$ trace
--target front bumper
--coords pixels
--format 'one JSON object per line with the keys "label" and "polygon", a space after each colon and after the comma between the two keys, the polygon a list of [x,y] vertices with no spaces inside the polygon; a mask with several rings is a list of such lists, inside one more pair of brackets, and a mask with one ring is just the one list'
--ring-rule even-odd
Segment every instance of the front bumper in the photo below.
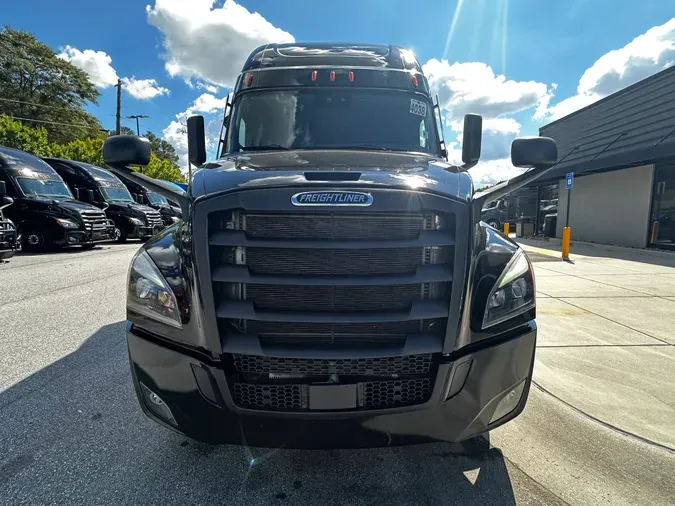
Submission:
{"label": "front bumper", "polygon": [[11,222],[0,221],[0,260],[11,258],[14,255],[17,243],[17,233]]}
{"label": "front bumper", "polygon": [[159,232],[163,229],[161,226],[150,227],[146,226],[133,226],[133,229],[130,235],[132,237],[142,239],[147,239],[151,237],[155,234]]}
{"label": "front bumper", "polygon": [[[127,340],[134,385],[143,410],[150,418],[191,438],[213,443],[225,443],[267,447],[329,447],[336,448],[406,444],[430,441],[460,441],[477,436],[513,419],[524,409],[530,387],[536,340],[536,325],[532,322],[515,333],[492,340],[490,344],[468,353],[448,356],[438,368],[433,393],[429,401],[420,405],[377,411],[361,411],[278,413],[260,412],[239,408],[234,404],[222,365],[210,363],[191,352],[186,352],[128,324]],[[516,408],[490,425],[490,421],[499,402],[522,381],[525,387]],[[154,414],[141,390],[140,382],[158,395],[170,410],[176,423],[171,423]],[[450,389],[456,392],[447,399]]]}
{"label": "front bumper", "polygon": [[83,245],[107,242],[115,239],[115,231],[114,227],[108,227],[104,230],[91,232],[80,230],[65,230],[62,237],[54,242],[57,246]]}

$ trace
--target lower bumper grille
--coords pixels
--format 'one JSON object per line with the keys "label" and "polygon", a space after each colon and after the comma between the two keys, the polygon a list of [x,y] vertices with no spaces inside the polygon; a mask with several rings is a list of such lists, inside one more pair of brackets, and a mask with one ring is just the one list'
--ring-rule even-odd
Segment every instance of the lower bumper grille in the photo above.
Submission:
{"label": "lower bumper grille", "polygon": [[362,396],[363,408],[375,409],[388,408],[418,404],[425,402],[430,398],[431,392],[431,379],[426,378],[422,379],[417,379],[393,381],[380,381],[363,383],[359,385],[363,390]]}
{"label": "lower bumper grille", "polygon": [[[430,399],[432,391],[432,380],[428,378],[420,379],[363,382],[356,385],[357,403],[357,410],[390,409],[424,403]],[[307,385],[290,384],[276,385],[263,385],[244,383],[235,383],[232,390],[235,404],[243,408],[271,411],[309,411],[309,389]]]}
{"label": "lower bumper grille", "polygon": [[258,409],[281,410],[287,411],[292,410],[301,410],[307,408],[306,391],[303,385],[261,385],[241,383],[235,383],[233,389],[235,403],[242,407],[253,409]]}
{"label": "lower bumper grille", "polygon": [[308,376],[324,376],[332,374],[358,376],[395,377],[405,375],[428,374],[431,364],[431,354],[363,359],[304,359],[277,357],[269,357],[234,354],[233,358],[235,370],[240,373],[277,374]]}

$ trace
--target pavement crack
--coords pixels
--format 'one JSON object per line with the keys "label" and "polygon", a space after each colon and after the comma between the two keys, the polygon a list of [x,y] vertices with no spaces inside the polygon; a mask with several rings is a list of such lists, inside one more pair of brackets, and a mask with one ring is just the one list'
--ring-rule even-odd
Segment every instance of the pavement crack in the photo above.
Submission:
{"label": "pavement crack", "polygon": [[543,387],[533,380],[532,384],[542,392],[547,394],[571,409],[592,421],[593,421],[606,428],[630,438],[632,438],[649,445],[666,451],[675,455],[675,448],[670,447],[634,433],[627,431],[593,416],[570,403]]}
{"label": "pavement crack", "polygon": [[663,347],[674,346],[670,343],[642,343],[640,344],[581,344],[559,345],[538,345],[537,349],[556,348],[584,348],[607,347]]}

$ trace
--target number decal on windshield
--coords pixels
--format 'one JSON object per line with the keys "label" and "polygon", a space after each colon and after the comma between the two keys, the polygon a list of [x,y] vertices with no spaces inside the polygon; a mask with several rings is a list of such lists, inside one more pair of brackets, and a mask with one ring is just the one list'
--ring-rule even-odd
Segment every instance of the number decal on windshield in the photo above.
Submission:
{"label": "number decal on windshield", "polygon": [[410,104],[410,113],[423,117],[426,116],[427,106],[424,102],[413,99],[411,99]]}

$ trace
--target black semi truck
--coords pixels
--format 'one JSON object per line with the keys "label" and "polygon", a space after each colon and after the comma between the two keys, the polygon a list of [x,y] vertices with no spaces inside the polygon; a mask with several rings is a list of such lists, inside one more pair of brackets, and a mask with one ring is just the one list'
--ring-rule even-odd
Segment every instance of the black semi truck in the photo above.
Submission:
{"label": "black semi truck", "polygon": [[112,173],[100,167],[77,161],[53,158],[43,158],[47,163],[59,174],[78,198],[105,210],[106,215],[114,222],[117,229],[117,241],[123,242],[130,238],[136,238],[146,240],[165,227],[159,212],[152,208],[136,202],[125,185]]}
{"label": "black semi truck", "polygon": [[181,210],[173,202],[169,202],[165,197],[155,192],[150,191],[144,186],[121,173],[120,179],[127,187],[136,200],[141,203],[154,209],[159,212],[165,226],[173,225],[181,220]]}
{"label": "black semi truck", "polygon": [[92,205],[76,200],[68,187],[55,171],[41,159],[21,151],[0,146],[0,180],[5,182],[7,193],[15,202],[5,210],[6,216],[11,219],[18,231],[21,246],[24,251],[40,251],[55,247],[79,245],[85,248],[92,248],[97,242],[109,241],[115,238],[115,227],[102,210]]}
{"label": "black semi truck", "polygon": [[5,217],[3,210],[13,204],[13,198],[6,196],[6,183],[0,179],[0,261],[13,257],[17,246],[17,232],[13,222]]}
{"label": "black semi truck", "polygon": [[390,46],[269,44],[252,51],[238,79],[226,114],[222,151],[216,162],[206,163],[203,117],[188,118],[189,159],[198,167],[185,193],[126,168],[148,163],[151,149],[147,140],[127,135],[107,138],[103,157],[112,168],[180,204],[185,219],[149,241],[133,259],[129,274],[127,302],[127,337],[133,381],[144,413],[160,424],[200,440],[265,446],[391,444],[435,440],[458,441],[476,437],[515,418],[524,408],[531,383],[536,341],[534,274],[530,262],[519,246],[479,220],[483,205],[537,178],[557,161],[556,143],[546,138],[520,138],[512,143],[512,163],[532,170],[484,192],[475,192],[469,171],[480,157],[482,119],[472,114],[464,118],[463,165],[447,163],[437,110],[420,66],[411,51]]}

